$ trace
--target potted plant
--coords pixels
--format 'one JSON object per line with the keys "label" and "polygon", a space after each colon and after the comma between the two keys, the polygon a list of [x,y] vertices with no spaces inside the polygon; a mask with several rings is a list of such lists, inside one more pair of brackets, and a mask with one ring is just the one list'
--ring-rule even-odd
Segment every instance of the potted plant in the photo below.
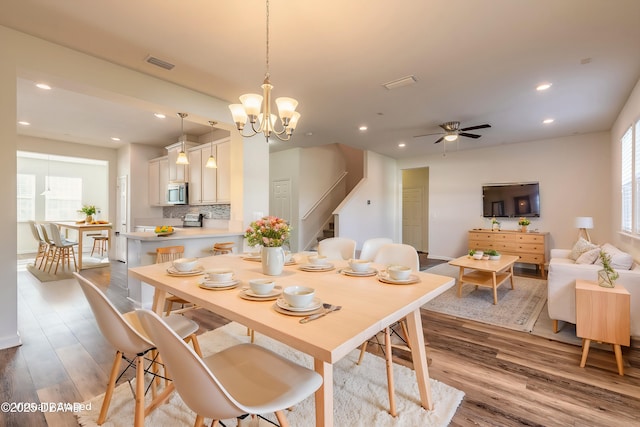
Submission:
{"label": "potted plant", "polygon": [[77,212],[81,212],[86,215],[85,222],[88,223],[92,223],[93,221],[93,215],[95,215],[97,211],[95,205],[83,205],[83,207]]}
{"label": "potted plant", "polygon": [[290,226],[284,219],[273,216],[267,216],[251,223],[244,233],[249,246],[262,246],[261,256],[263,273],[269,275],[281,275],[285,261],[285,255],[282,246],[288,243],[290,232]]}
{"label": "potted plant", "polygon": [[495,231],[499,231],[500,229],[500,222],[494,217],[492,217],[491,222],[492,226],[492,230]]}
{"label": "potted plant", "polygon": [[599,256],[602,263],[603,269],[598,272],[598,284],[603,287],[610,288],[615,287],[615,280],[618,280],[619,274],[611,267],[611,259],[610,255],[605,252],[601,250]]}
{"label": "potted plant", "polygon": [[521,231],[523,232],[527,232],[527,226],[530,225],[530,220],[525,217],[520,217],[518,223],[521,227]]}
{"label": "potted plant", "polygon": [[483,252],[489,256],[489,260],[499,260],[501,256],[499,252],[493,249]]}

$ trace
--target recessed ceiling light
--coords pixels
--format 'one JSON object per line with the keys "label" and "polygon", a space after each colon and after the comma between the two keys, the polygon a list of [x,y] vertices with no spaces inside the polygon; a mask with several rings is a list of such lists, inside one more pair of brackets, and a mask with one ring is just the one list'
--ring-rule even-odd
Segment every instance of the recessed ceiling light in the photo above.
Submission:
{"label": "recessed ceiling light", "polygon": [[24,121],[18,121],[18,124],[24,126],[30,126],[31,124],[30,122]]}
{"label": "recessed ceiling light", "polygon": [[536,88],[537,91],[544,91],[549,89],[552,85],[552,83],[541,83],[543,84],[539,84]]}
{"label": "recessed ceiling light", "polygon": [[543,124],[550,124],[554,122],[554,119],[552,118],[548,118],[543,120]]}
{"label": "recessed ceiling light", "polygon": [[120,138],[116,137],[111,137],[111,140],[114,141],[120,141]]}
{"label": "recessed ceiling light", "polygon": [[154,116],[160,119],[162,119],[166,118],[165,114],[159,113],[154,113]]}
{"label": "recessed ceiling light", "polygon": [[406,147],[406,143],[400,143],[399,142],[398,147],[402,148]]}
{"label": "recessed ceiling light", "polygon": [[365,131],[369,128],[365,125],[363,125],[359,127],[359,130],[361,131]]}
{"label": "recessed ceiling light", "polygon": [[416,84],[417,80],[414,75],[410,75],[405,77],[394,80],[383,84],[383,88],[384,87],[389,90],[395,89],[401,87]]}
{"label": "recessed ceiling light", "polygon": [[44,90],[51,90],[51,88],[48,84],[44,83],[37,83],[36,86],[37,87]]}
{"label": "recessed ceiling light", "polygon": [[306,136],[313,136],[313,132],[309,131],[310,132],[306,132],[305,135]]}

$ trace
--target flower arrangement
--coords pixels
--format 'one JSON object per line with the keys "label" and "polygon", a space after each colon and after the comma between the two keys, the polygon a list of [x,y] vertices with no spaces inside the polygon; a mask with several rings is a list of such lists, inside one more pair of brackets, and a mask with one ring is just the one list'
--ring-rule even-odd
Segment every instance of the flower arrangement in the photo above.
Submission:
{"label": "flower arrangement", "polygon": [[524,217],[520,217],[518,223],[518,225],[522,226],[526,226],[530,225],[530,220]]}
{"label": "flower arrangement", "polygon": [[245,236],[250,246],[255,246],[260,245],[266,247],[278,247],[282,246],[288,242],[291,229],[289,225],[284,219],[273,216],[266,216],[251,223],[249,227],[246,229]]}
{"label": "flower arrangement", "polygon": [[95,215],[97,211],[97,208],[94,206],[96,205],[83,205],[83,207],[77,212],[81,212],[88,216],[93,215]]}

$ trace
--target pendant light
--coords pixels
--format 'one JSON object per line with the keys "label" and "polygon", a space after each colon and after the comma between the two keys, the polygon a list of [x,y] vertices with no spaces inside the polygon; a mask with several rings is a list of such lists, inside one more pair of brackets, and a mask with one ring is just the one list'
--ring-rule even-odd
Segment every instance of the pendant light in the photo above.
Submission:
{"label": "pendant light", "polygon": [[50,155],[47,155],[47,174],[46,179],[47,185],[47,189],[43,191],[40,195],[45,196],[51,193],[50,184]]}
{"label": "pendant light", "polygon": [[182,147],[180,152],[177,157],[176,164],[181,165],[188,165],[189,163],[188,158],[185,152],[185,144],[186,136],[184,133],[184,118],[188,116],[188,113],[176,113],[181,119],[181,134],[180,139],[182,142]]}
{"label": "pendant light", "polygon": [[218,123],[214,121],[209,121],[209,125],[210,124],[212,129],[210,146],[211,148],[211,153],[206,163],[205,167],[213,169],[217,168],[217,163],[215,158],[213,155],[213,144],[212,144],[214,136],[214,125]]}

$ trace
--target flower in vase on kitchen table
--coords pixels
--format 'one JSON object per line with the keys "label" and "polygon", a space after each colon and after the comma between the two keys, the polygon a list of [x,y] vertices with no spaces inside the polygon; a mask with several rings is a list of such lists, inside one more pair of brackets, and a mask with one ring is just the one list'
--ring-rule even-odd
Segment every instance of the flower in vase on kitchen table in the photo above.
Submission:
{"label": "flower in vase on kitchen table", "polygon": [[290,227],[286,220],[273,216],[266,216],[251,223],[250,226],[246,229],[245,236],[250,246],[276,247],[280,247],[287,243],[290,235]]}

